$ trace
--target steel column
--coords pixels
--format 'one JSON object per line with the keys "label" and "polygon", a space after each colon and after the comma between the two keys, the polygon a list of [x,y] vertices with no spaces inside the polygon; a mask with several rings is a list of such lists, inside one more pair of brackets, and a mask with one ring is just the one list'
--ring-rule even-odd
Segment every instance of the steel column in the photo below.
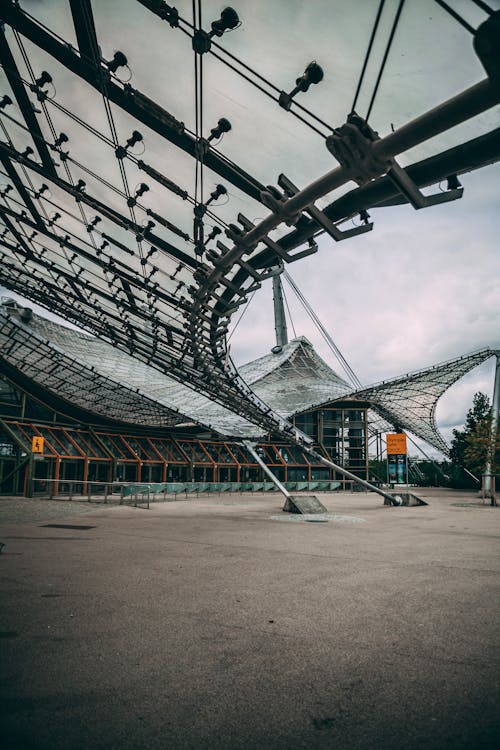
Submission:
{"label": "steel column", "polygon": [[492,479],[491,475],[493,470],[492,459],[494,458],[498,427],[500,404],[500,350],[496,354],[496,362],[494,388],[491,412],[490,444],[488,454],[488,460],[485,467],[484,480],[484,493],[486,497],[492,497]]}
{"label": "steel column", "polygon": [[247,449],[251,454],[262,469],[276,486],[281,493],[288,499],[292,496],[290,494],[284,486],[277,478],[270,469],[264,462],[255,450],[253,444],[248,441],[243,441],[243,443]]}

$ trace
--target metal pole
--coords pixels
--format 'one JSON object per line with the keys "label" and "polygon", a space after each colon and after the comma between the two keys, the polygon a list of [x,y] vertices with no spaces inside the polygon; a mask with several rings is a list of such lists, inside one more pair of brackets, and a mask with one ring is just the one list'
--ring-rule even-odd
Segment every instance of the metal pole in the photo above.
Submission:
{"label": "metal pole", "polygon": [[280,275],[273,276],[273,293],[274,315],[275,322],[276,344],[277,346],[282,347],[288,343],[288,337],[287,328]]}
{"label": "metal pole", "polygon": [[498,422],[500,406],[500,352],[496,352],[496,363],[494,387],[493,398],[491,413],[491,419],[490,442],[488,454],[488,460],[485,467],[484,478],[484,493],[486,497],[492,497],[492,459],[495,453],[495,449],[498,427]]}
{"label": "metal pole", "polygon": [[395,498],[392,494],[387,493],[355,475],[344,468],[325,458],[311,448],[305,446],[301,446],[301,449],[313,456],[322,463],[334,469],[342,474],[346,477],[360,484],[365,487],[370,491],[372,491],[382,496],[390,501],[391,505],[395,505]]}
{"label": "metal pole", "polygon": [[271,480],[276,486],[281,493],[288,499],[292,496],[290,494],[284,486],[277,478],[263,461],[254,449],[254,445],[248,441],[243,441],[244,445],[252,456],[253,456],[264,472],[268,475]]}

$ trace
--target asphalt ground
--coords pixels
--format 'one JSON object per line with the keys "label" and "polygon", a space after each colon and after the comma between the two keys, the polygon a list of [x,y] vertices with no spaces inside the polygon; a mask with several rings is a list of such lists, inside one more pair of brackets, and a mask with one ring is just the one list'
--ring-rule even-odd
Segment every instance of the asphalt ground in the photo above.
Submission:
{"label": "asphalt ground", "polygon": [[23,748],[58,749],[280,748],[484,749],[500,747],[499,694],[500,655],[499,596],[500,509],[478,505],[473,494],[428,490],[419,492],[430,504],[425,507],[384,507],[378,495],[339,493],[320,495],[332,518],[324,524],[283,518],[279,495],[225,495],[152,504],[149,510],[74,502],[0,499],[0,541],[6,544],[0,557],[0,742],[3,750]]}

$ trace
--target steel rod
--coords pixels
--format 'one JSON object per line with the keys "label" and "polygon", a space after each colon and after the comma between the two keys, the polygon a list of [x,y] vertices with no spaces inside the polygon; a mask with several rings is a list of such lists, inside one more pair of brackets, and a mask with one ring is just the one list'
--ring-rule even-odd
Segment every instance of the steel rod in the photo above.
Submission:
{"label": "steel rod", "polygon": [[270,469],[264,462],[255,450],[252,443],[248,441],[243,441],[244,445],[254,458],[263,470],[269,477],[276,486],[281,493],[288,499],[292,496],[290,494],[284,486],[277,478]]}
{"label": "steel rod", "polygon": [[346,469],[325,458],[314,450],[305,446],[302,446],[302,450],[306,452],[324,464],[334,469],[349,479],[353,480],[365,487],[370,491],[377,493],[390,501],[391,505],[395,505],[395,497],[379,488],[360,478]]}

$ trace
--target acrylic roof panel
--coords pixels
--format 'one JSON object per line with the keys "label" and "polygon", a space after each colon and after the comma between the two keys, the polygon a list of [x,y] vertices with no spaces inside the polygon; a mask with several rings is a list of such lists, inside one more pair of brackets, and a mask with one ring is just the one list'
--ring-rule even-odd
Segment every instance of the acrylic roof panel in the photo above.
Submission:
{"label": "acrylic roof panel", "polygon": [[240,367],[240,374],[263,401],[272,405],[274,410],[284,417],[289,418],[295,414],[327,401],[332,401],[352,392],[352,388],[331,369],[318,355],[309,341],[303,336],[284,345],[281,352],[269,354]]}
{"label": "acrylic roof panel", "polygon": [[[105,368],[100,372],[95,370],[86,356],[87,350],[85,335],[65,329],[77,346],[66,348],[61,337],[55,337],[61,345],[47,338],[47,331],[43,325],[34,327],[25,325],[6,313],[4,308],[0,306],[0,344],[3,360],[47,391],[66,401],[70,412],[76,407],[109,419],[155,426],[173,426],[182,420],[175,407],[166,407],[143,393],[130,387],[126,378],[122,381],[115,377],[106,377]],[[109,345],[103,345],[113,352]]]}
{"label": "acrylic roof panel", "polygon": [[[0,313],[3,324],[0,332],[3,356],[7,362],[45,388],[73,404],[102,416],[140,425],[161,426],[173,426],[188,422],[195,422],[225,434],[247,436],[261,435],[262,430],[210,400],[91,335],[65,327],[37,315],[24,325],[13,316],[8,316],[1,305]],[[16,339],[15,348],[8,344]]]}
{"label": "acrylic roof panel", "polygon": [[[3,359],[24,375],[71,404],[102,416],[140,425],[173,427],[190,421],[209,428],[223,435],[236,438],[261,438],[265,433],[261,426],[253,424],[204,396],[88,334],[76,331],[36,315],[27,324],[18,320],[19,311],[4,302],[0,307],[0,342]],[[240,371],[258,396],[269,403],[281,419],[289,419],[296,414],[340,400],[364,401],[370,404],[370,422],[384,432],[395,427],[411,432],[447,455],[449,450],[435,423],[435,409],[440,396],[458,379],[497,352],[487,349],[362,389],[355,391],[324,362],[305,337],[299,337],[275,352],[243,365]]]}
{"label": "acrylic roof panel", "polygon": [[[418,189],[500,158],[498,47],[489,43],[498,36],[498,2],[456,1],[454,17],[435,1],[317,0],[307,3],[242,0],[235,6],[239,19],[214,0],[168,4],[160,0],[21,0],[5,0],[1,7],[0,57],[1,69],[0,143],[1,201],[0,283],[63,317],[129,355],[265,429],[291,436],[292,428],[239,375],[226,351],[226,334],[232,315],[280,264],[298,261],[317,250],[313,235],[326,230],[337,242],[373,229],[368,220],[347,232],[346,219],[375,205],[404,202],[429,205]],[[437,200],[456,200],[463,194],[453,181]]]}
{"label": "acrylic roof panel", "polygon": [[394,425],[411,432],[439,450],[445,455],[449,455],[449,447],[437,428],[435,417],[436,406],[441,395],[454,383],[471,370],[495,354],[495,350],[485,349],[434,366],[351,393],[350,398],[370,401],[373,410]]}

